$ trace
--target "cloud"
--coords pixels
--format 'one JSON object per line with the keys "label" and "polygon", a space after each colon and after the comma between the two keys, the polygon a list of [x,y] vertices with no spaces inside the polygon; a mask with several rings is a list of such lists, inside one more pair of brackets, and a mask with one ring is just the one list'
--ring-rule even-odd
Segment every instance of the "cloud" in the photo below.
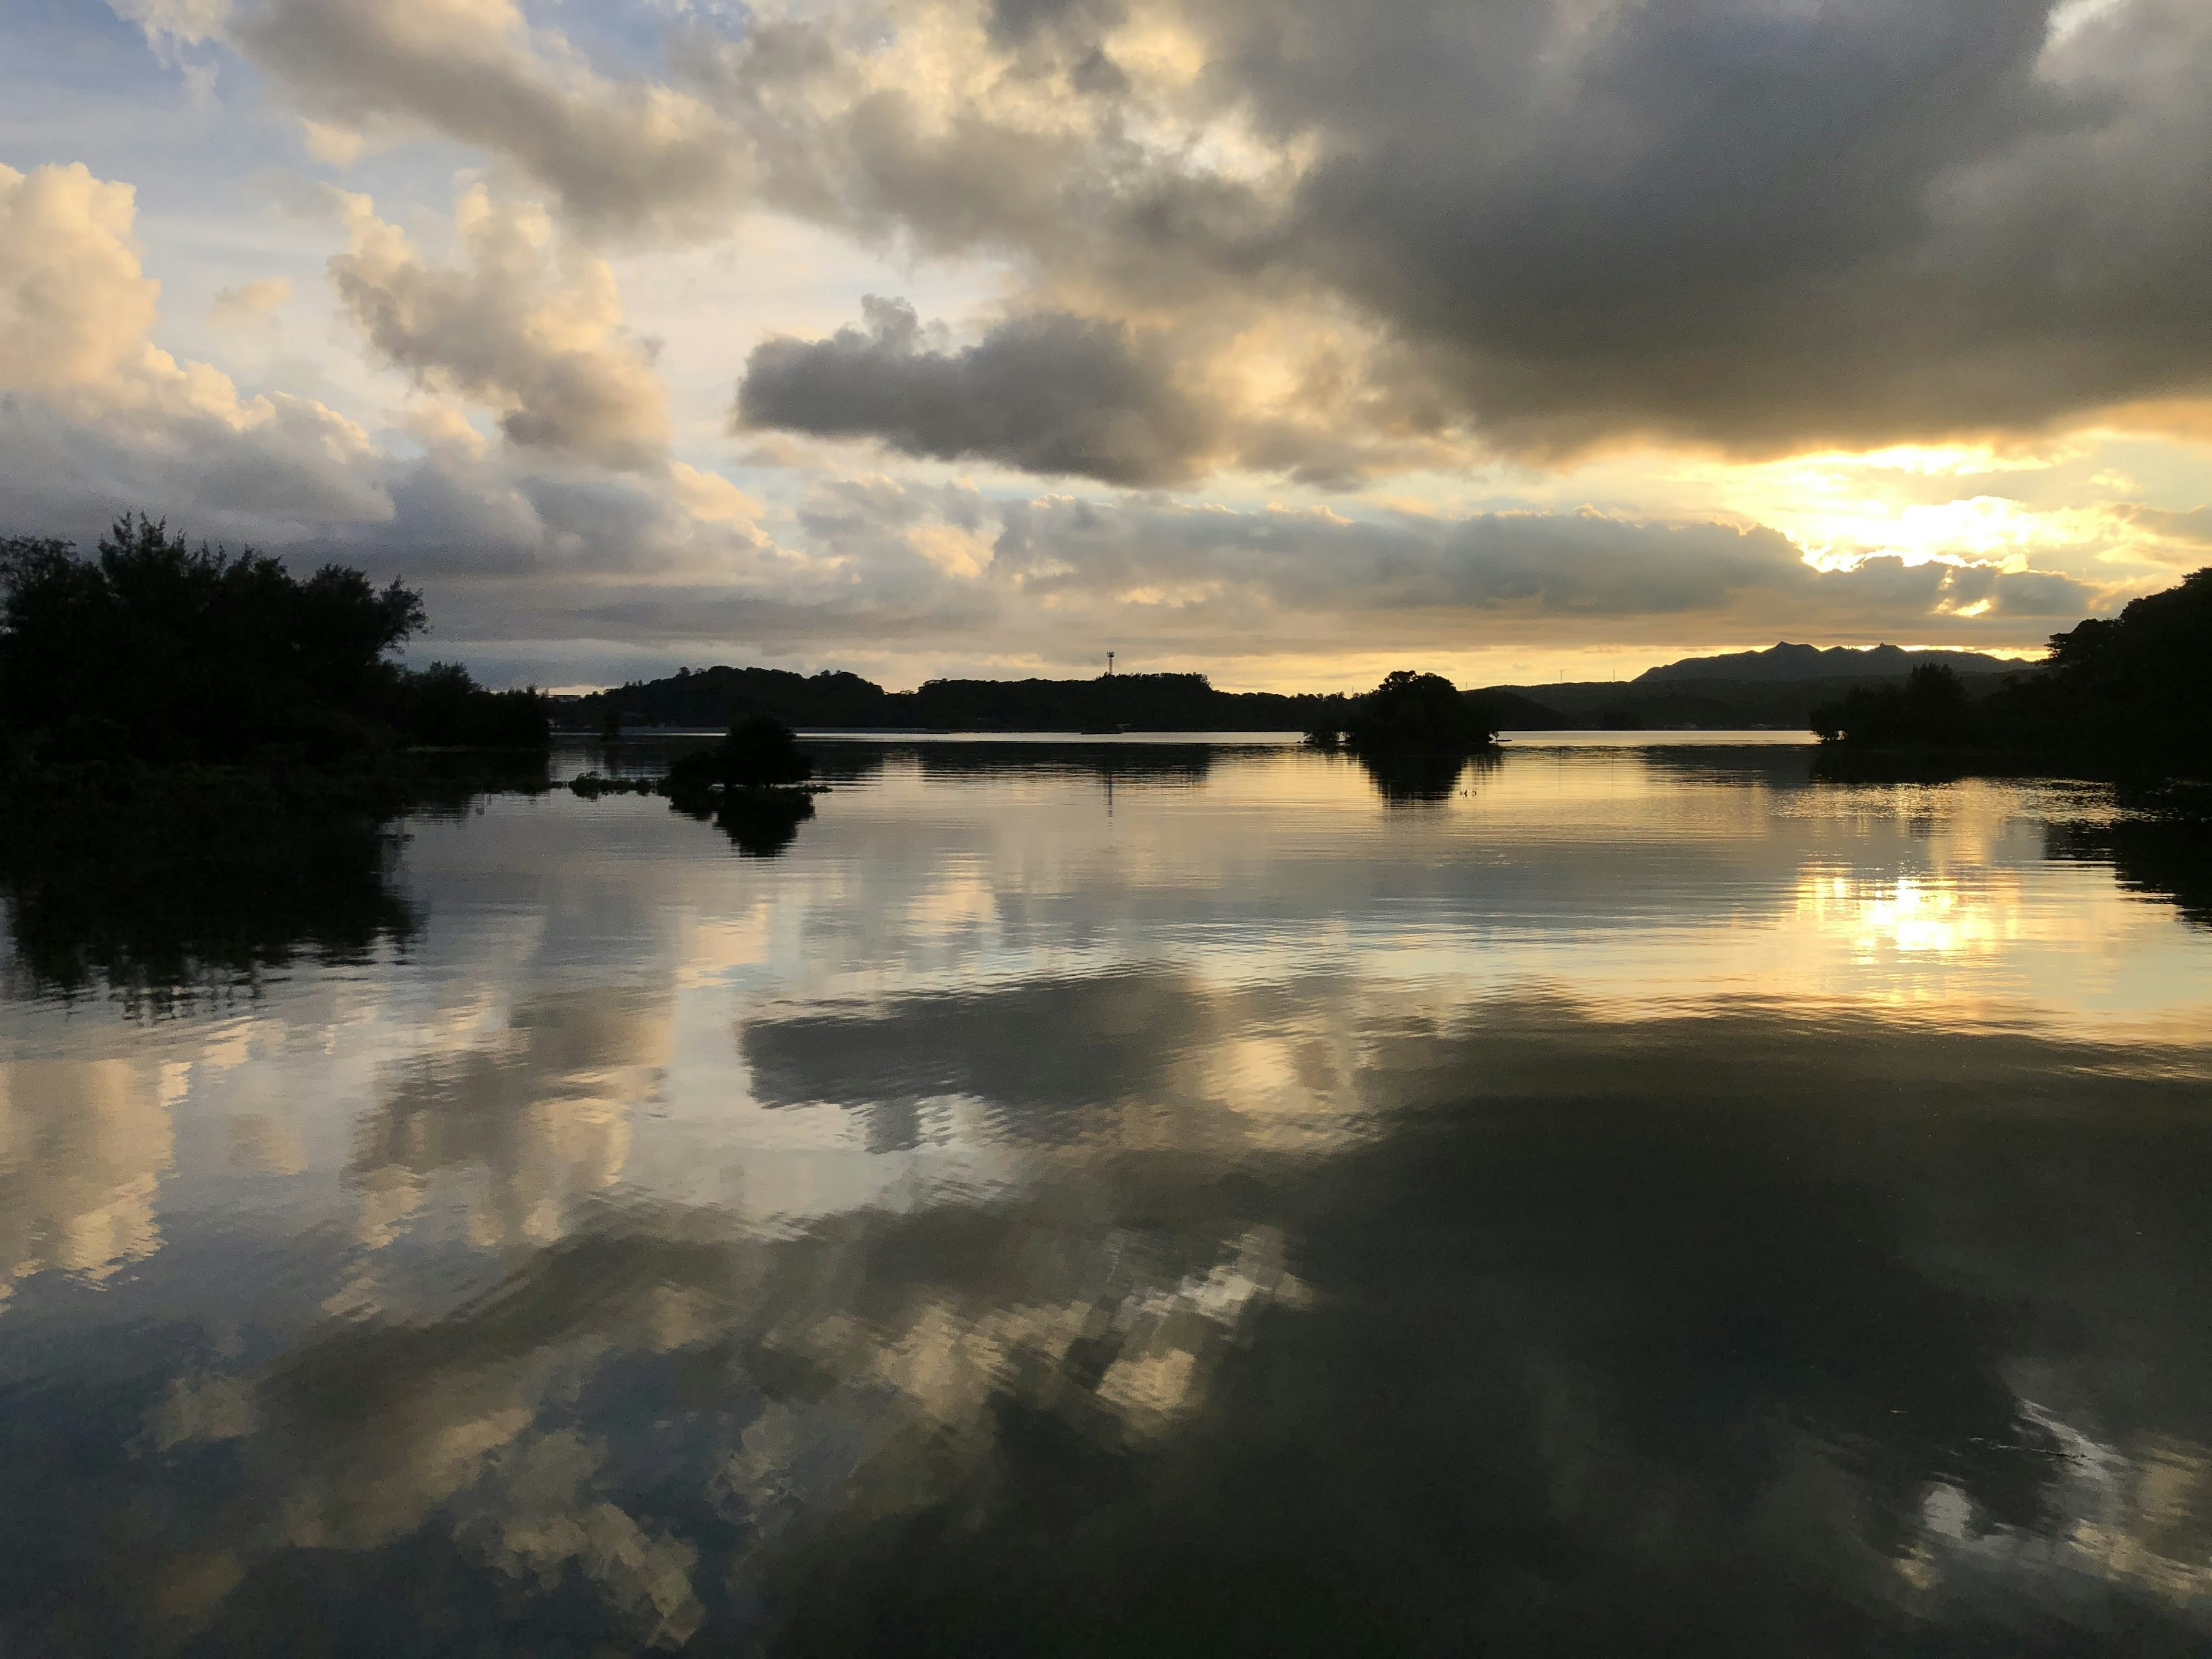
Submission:
{"label": "cloud", "polygon": [[2112,601],[2106,591],[2063,574],[1963,562],[1871,556],[1849,568],[1816,569],[1777,531],[1707,521],[1645,521],[1594,513],[1368,516],[1048,495],[1006,501],[968,487],[907,484],[885,477],[819,480],[771,540],[747,542],[672,510],[640,482],[589,499],[535,484],[507,532],[428,532],[435,514],[478,511],[476,489],[431,481],[426,469],[395,487],[400,520],[356,545],[373,562],[404,557],[428,575],[442,636],[549,683],[587,678],[578,661],[622,649],[625,673],[660,653],[818,666],[872,660],[900,683],[949,672],[1057,669],[1092,660],[1102,638],[1140,660],[1204,666],[1234,684],[1278,683],[1316,664],[1415,653],[1435,661],[1507,646],[1639,642],[1653,649],[1799,639],[2024,647]]}
{"label": "cloud", "polygon": [[366,197],[344,198],[350,248],[329,262],[331,283],[378,354],[422,385],[499,410],[500,428],[513,444],[615,467],[643,467],[663,458],[670,429],[665,395],[646,346],[621,329],[622,305],[612,274],[602,260],[556,250],[551,221],[533,204],[495,204],[483,186],[473,186],[457,203],[454,221],[460,265],[428,264],[401,231],[377,217]]}
{"label": "cloud", "polygon": [[[2193,0],[2136,0],[2087,13],[2039,0],[1510,0],[1470,13],[1409,0],[1348,9],[1308,0],[1151,0],[1125,4],[860,3],[717,32],[691,15],[669,26],[664,72],[621,66],[500,0],[270,0],[227,21],[210,0],[125,9],[190,39],[221,33],[340,139],[315,141],[335,157],[366,131],[442,134],[528,179],[586,234],[718,235],[754,206],[799,215],[877,245],[1000,262],[1020,286],[1013,317],[964,351],[924,350],[878,327],[769,345],[748,377],[751,417],[884,437],[897,447],[1116,481],[1173,481],[1230,464],[1335,483],[1496,448],[1547,459],[1637,437],[1765,454],[2073,422],[2108,407],[2183,407],[2212,392],[2212,326],[2197,300],[2212,274],[2201,229],[2212,210],[2212,15]],[[1030,437],[1044,391],[1014,369],[1032,362],[1069,368],[1068,397]],[[1321,327],[1342,337],[1331,372],[1310,375],[1301,340]]]}
{"label": "cloud", "polygon": [[2142,504],[2130,504],[2113,509],[2131,541],[2131,550],[2142,552],[2157,562],[2195,567],[2203,564],[2212,554],[2212,506],[2181,511],[2156,508]]}
{"label": "cloud", "polygon": [[[125,507],[142,507],[194,535],[249,541],[312,563],[336,556],[457,586],[518,578],[579,584],[564,596],[571,607],[605,599],[597,584],[688,574],[754,591],[805,562],[776,550],[755,525],[761,505],[716,475],[665,458],[665,407],[644,348],[619,331],[620,305],[603,263],[555,253],[543,214],[465,196],[459,217],[465,264],[430,265],[359,198],[348,198],[354,246],[333,264],[340,286],[380,346],[426,385],[496,409],[508,442],[489,445],[453,404],[425,396],[410,410],[417,456],[394,453],[324,404],[278,392],[246,396],[211,366],[179,360],[151,342],[159,290],[132,241],[133,191],[73,166],[0,175],[0,530],[91,538]],[[280,292],[274,282],[227,294],[218,312],[249,311]]]}
{"label": "cloud", "polygon": [[[1401,351],[1370,355],[1372,389],[1442,404],[1491,445],[1545,457],[1642,435],[1767,454],[1818,443],[1856,447],[1965,430],[2036,428],[2125,401],[2202,394],[2212,382],[2212,327],[2192,297],[2212,276],[2200,228],[2212,212],[2212,18],[2182,0],[2135,0],[2051,38],[2043,0],[1852,0],[1813,8],[1778,0],[1703,0],[1684,6],[1514,3],[1469,16],[1410,2],[1357,9],[1196,0],[1166,13],[1196,40],[1205,73],[1180,102],[1141,74],[1126,94],[1064,94],[1079,108],[1112,105],[1055,179],[1006,209],[988,184],[960,191],[950,170],[906,198],[934,236],[980,215],[971,245],[1017,242],[1042,294],[1110,286],[1129,312],[1243,303],[1255,317],[1340,300]],[[1006,94],[981,103],[974,125],[1061,132]],[[1132,125],[1164,121],[1184,143],[1149,149],[1127,143]],[[1103,44],[1138,61],[1127,33]]]}
{"label": "cloud", "polygon": [[222,289],[216,293],[207,311],[210,322],[219,327],[234,328],[246,326],[270,315],[291,300],[289,279],[281,276]]}
{"label": "cloud", "polygon": [[0,163],[0,386],[46,393],[76,393],[114,386],[143,365],[148,333],[155,318],[160,284],[144,275],[132,234],[136,194],[130,185],[96,179],[82,164],[41,167],[27,175]]}
{"label": "cloud", "polygon": [[230,0],[111,0],[113,10],[125,20],[138,23],[152,42],[193,45],[207,42],[221,34],[231,14]]}
{"label": "cloud", "polygon": [[[1102,636],[1148,659],[1198,663],[1243,683],[1307,674],[1310,665],[1409,652],[1455,659],[1502,643],[1567,641],[1702,647],[1792,637],[2023,646],[2122,595],[2072,577],[1927,535],[1922,553],[1816,570],[1784,533],[1698,513],[1237,509],[1153,496],[1008,495],[890,477],[818,476],[805,493],[759,499],[672,449],[666,399],[647,345],[627,332],[611,273],[539,210],[471,188],[459,204],[453,253],[429,256],[359,197],[341,197],[349,246],[331,263],[335,290],[380,356],[414,378],[403,445],[306,398],[242,394],[224,374],[155,345],[156,289],[132,242],[130,189],[66,167],[0,177],[0,210],[13,234],[0,252],[0,482],[9,528],[87,536],[124,506],[142,505],[196,534],[252,541],[306,562],[337,558],[427,585],[442,653],[464,653],[494,673],[571,684],[658,652],[895,665],[894,674],[1089,662]],[[1244,414],[1221,417],[1213,380],[1184,392],[1182,356],[1131,326],[1052,313],[1018,319],[960,349],[931,337],[908,308],[878,302],[871,327],[757,354],[746,387],[823,429],[884,429],[915,450],[1024,465],[1168,477],[1220,443],[1241,457],[1267,428]],[[2184,526],[2141,510],[2099,520],[2112,534],[2179,549]],[[903,400],[873,402],[880,369]]]}
{"label": "cloud", "polygon": [[1112,506],[1067,497],[1047,497],[1008,507],[994,568],[1034,594],[1138,597],[1171,610],[1248,614],[1251,605],[1313,615],[1422,616],[1431,626],[1474,615],[1494,621],[1679,620],[1692,628],[1826,628],[1866,624],[1894,630],[1923,626],[1984,600],[2010,617],[2077,616],[2095,603],[2095,592],[2066,577],[1943,562],[1873,557],[1846,569],[1822,571],[1807,564],[1796,545],[1774,530],[1708,522],[1649,523],[1599,514],[1490,513],[1456,519],[1401,516],[1352,520],[1328,511],[1239,513],[1156,502]]}
{"label": "cloud", "polygon": [[753,349],[739,386],[732,420],[741,428],[776,427],[822,437],[877,436],[903,453],[943,459],[978,459],[1036,473],[1078,475],[1126,484],[1158,484],[1187,480],[1218,430],[1206,409],[1176,386],[1169,365],[1142,347],[1121,324],[1057,313],[1018,317],[994,327],[979,343],[957,350],[928,349],[914,307],[901,300],[864,299],[865,330],[847,327],[826,340],[770,339]]}
{"label": "cloud", "polygon": [[97,179],[82,165],[43,167],[27,174],[0,166],[0,472],[10,520],[29,529],[105,523],[119,507],[137,503],[202,510],[204,531],[251,522],[294,535],[305,525],[375,519],[390,511],[374,475],[375,450],[366,431],[322,404],[279,392],[241,398],[231,380],[207,364],[179,361],[150,342],[160,285],[143,273],[131,231],[136,204],[131,185]]}
{"label": "cloud", "polygon": [[2201,94],[2212,42],[2201,8],[2142,0],[2050,44],[2043,0],[1920,5],[1869,0],[1809,8],[1751,0],[1668,7],[1520,7],[1457,33],[1425,8],[1309,16],[1312,33],[1290,33],[1265,8],[1226,6],[1217,40],[1276,131],[1313,132],[1325,156],[1302,177],[1284,252],[1361,299],[1400,332],[1449,351],[1453,382],[1494,435],[1543,448],[1642,430],[1765,450],[1820,440],[1855,443],[1964,428],[2027,425],[2131,395],[2202,383],[2212,364],[2212,333],[2185,298],[2203,280],[2203,161],[2212,140]]}
{"label": "cloud", "polygon": [[[592,225],[630,226],[721,214],[749,190],[749,148],[727,121],[693,96],[647,77],[603,75],[556,31],[532,27],[511,0],[271,0],[231,25],[230,41],[279,80],[324,131],[384,127],[434,131],[496,154],[557,197],[568,212]],[[358,147],[323,139],[325,155],[348,154]]]}

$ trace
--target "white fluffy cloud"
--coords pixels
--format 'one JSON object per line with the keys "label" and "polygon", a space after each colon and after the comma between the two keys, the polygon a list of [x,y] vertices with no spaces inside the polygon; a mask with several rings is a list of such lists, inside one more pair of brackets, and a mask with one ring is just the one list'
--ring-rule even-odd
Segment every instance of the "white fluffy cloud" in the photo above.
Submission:
{"label": "white fluffy cloud", "polygon": [[131,503],[210,509],[228,524],[252,520],[280,526],[380,518],[390,507],[374,477],[375,449],[363,428],[318,402],[280,393],[241,398],[230,379],[207,363],[181,362],[151,342],[160,284],[144,274],[132,233],[136,199],[130,185],[99,180],[81,165],[41,167],[27,174],[0,165],[0,390],[13,393],[0,408],[5,427],[9,518],[36,529],[42,511],[70,524]]}
{"label": "white fluffy cloud", "polygon": [[544,210],[532,204],[495,204],[481,185],[463,193],[453,216],[459,264],[442,266],[427,263],[401,230],[377,217],[368,198],[343,198],[350,246],[330,263],[331,281],[377,354],[425,386],[493,408],[511,443],[619,468],[647,466],[663,459],[670,433],[665,392],[652,368],[650,349],[622,329],[622,305],[613,276],[603,260],[557,247],[552,222]]}
{"label": "white fluffy cloud", "polygon": [[95,398],[111,392],[145,366],[146,337],[156,314],[160,284],[143,274],[131,234],[136,195],[130,185],[99,180],[82,165],[39,167],[27,175],[0,163],[0,383],[22,391]]}

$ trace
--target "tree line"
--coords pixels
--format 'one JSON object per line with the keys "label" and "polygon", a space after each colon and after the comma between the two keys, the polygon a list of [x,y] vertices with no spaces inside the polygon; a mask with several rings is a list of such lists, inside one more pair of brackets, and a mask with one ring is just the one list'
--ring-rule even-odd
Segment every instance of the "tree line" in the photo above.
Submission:
{"label": "tree line", "polygon": [[1304,729],[1333,699],[1318,696],[1222,692],[1200,673],[1118,674],[1078,680],[933,679],[912,692],[893,692],[850,672],[826,671],[809,676],[781,670],[722,665],[625,685],[559,705],[556,716],[563,725],[599,731],[611,723],[717,728],[753,717],[772,717],[794,726],[958,731],[1276,731]]}
{"label": "tree line", "polygon": [[2212,568],[2197,571],[2173,588],[2134,599],[2112,619],[2091,619],[2051,637],[2049,656],[2034,673],[2009,677],[1984,696],[1946,665],[1917,667],[1901,685],[1859,689],[1814,711],[1814,728],[1826,743],[1850,750],[1939,750],[2107,775],[2212,776]]}
{"label": "tree line", "polygon": [[145,514],[125,514],[88,558],[66,539],[18,537],[0,540],[0,698],[9,769],[100,763],[144,767],[305,765],[329,769],[372,763],[395,750],[414,748],[543,749],[548,739],[548,701],[535,690],[489,691],[455,664],[405,668],[394,654],[428,625],[422,594],[396,580],[380,589],[362,572],[331,563],[303,578],[251,547],[235,555],[203,542],[196,547]]}

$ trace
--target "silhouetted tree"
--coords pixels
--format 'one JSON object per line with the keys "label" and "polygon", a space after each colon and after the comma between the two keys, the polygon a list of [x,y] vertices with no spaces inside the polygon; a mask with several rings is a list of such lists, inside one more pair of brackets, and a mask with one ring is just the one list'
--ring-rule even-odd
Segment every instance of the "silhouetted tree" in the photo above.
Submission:
{"label": "silhouetted tree", "polygon": [[790,728],[771,717],[756,716],[737,721],[720,744],[681,757],[672,768],[664,785],[673,809],[702,819],[713,818],[744,854],[772,858],[791,844],[800,823],[815,816],[811,795],[800,787],[812,776],[813,765],[798,748]]}
{"label": "silhouetted tree", "polygon": [[0,690],[21,760],[216,765],[280,757],[333,763],[396,741],[453,745],[543,747],[547,727],[545,702],[533,692],[489,693],[452,664],[411,674],[391,658],[427,624],[421,593],[395,580],[380,589],[361,571],[331,563],[303,579],[251,547],[236,555],[204,542],[196,548],[147,514],[125,514],[87,560],[66,540],[22,537],[0,543]]}
{"label": "silhouetted tree", "polygon": [[798,748],[790,727],[769,716],[755,716],[737,721],[720,744],[678,758],[667,776],[671,799],[680,809],[698,811],[727,793],[789,789],[810,780],[813,765]]}
{"label": "silhouetted tree", "polygon": [[2203,772],[2212,766],[2212,567],[2192,573],[2175,587],[2134,599],[2112,619],[2090,619],[2051,637],[2048,673],[2001,696],[1992,712],[2005,735],[2028,732],[2042,745],[2113,757],[2136,768]]}
{"label": "silhouetted tree", "polygon": [[1492,745],[1494,735],[1479,708],[1444,677],[1400,670],[1389,674],[1375,690],[1355,701],[1345,718],[1345,739],[1348,746],[1361,754],[1422,752],[1465,755]]}
{"label": "silhouetted tree", "polygon": [[2087,620],[2051,637],[2050,654],[2040,672],[2016,676],[1978,702],[1946,667],[1917,668],[1904,688],[1857,691],[1814,711],[1814,728],[1827,742],[1854,750],[1945,746],[1996,753],[2044,767],[2062,765],[2099,775],[2143,778],[2204,774],[2212,765],[2212,568],[2193,573],[2173,588],[2132,600],[2115,618]]}
{"label": "silhouetted tree", "polygon": [[1872,746],[1948,746],[1969,742],[1976,736],[1967,691],[1958,675],[1948,665],[1936,664],[1914,667],[1902,686],[1856,687],[1838,701],[1818,707],[1812,714],[1813,729],[1826,741],[1845,740]]}
{"label": "silhouetted tree", "polygon": [[801,824],[816,815],[812,797],[797,790],[731,791],[724,796],[714,820],[744,856],[770,859],[782,854],[795,840]]}
{"label": "silhouetted tree", "polygon": [[546,700],[533,690],[490,691],[479,685],[462,665],[435,661],[422,671],[401,671],[396,678],[392,706],[393,725],[409,743],[456,747],[522,749],[544,746],[549,735]]}

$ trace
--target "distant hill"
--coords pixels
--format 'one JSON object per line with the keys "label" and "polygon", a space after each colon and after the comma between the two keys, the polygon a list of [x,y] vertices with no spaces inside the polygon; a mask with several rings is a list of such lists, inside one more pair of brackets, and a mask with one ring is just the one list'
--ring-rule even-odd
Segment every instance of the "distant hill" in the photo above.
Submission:
{"label": "distant hill", "polygon": [[1913,668],[1929,663],[1948,666],[1966,681],[1970,697],[1978,699],[1997,691],[2014,676],[2034,677],[2039,666],[1961,650],[1908,650],[1885,644],[1867,650],[1784,643],[1766,649],[1688,659],[1653,668],[1631,680],[1491,687],[1474,694],[1497,703],[1501,729],[1809,729],[1813,710],[1858,688],[1901,685]]}
{"label": "distant hill", "polygon": [[851,673],[825,672],[807,677],[781,670],[717,666],[556,702],[553,718],[564,728],[598,730],[614,712],[625,726],[722,727],[744,716],[766,714],[799,727],[998,731],[1299,731],[1306,728],[1329,698],[1216,690],[1202,674],[1124,674],[1077,680],[932,680],[912,692],[892,692]]}
{"label": "distant hill", "polygon": [[[767,714],[799,727],[994,731],[1304,731],[1346,714],[1342,696],[1224,692],[1200,674],[1127,674],[1074,680],[933,679],[914,691],[891,691],[855,675],[722,665],[554,701],[553,720],[565,729],[599,730],[612,713],[626,726],[720,728],[742,717]],[[1900,684],[1915,665],[1941,661],[1970,679],[1976,697],[1995,690],[2025,665],[1964,651],[1910,652],[1886,645],[1865,651],[1782,644],[1769,650],[1685,660],[1650,671],[1634,680],[1492,687],[1467,693],[1491,730],[1580,728],[1808,728],[1812,709],[1861,685]]]}
{"label": "distant hill", "polygon": [[[2115,617],[2090,619],[2052,637],[2048,664],[2034,673],[2010,677],[1991,695],[1936,667],[1916,672],[1906,684],[1856,689],[1815,711],[1812,728],[1846,756],[1915,755],[1978,757],[1976,763],[2148,781],[2162,778],[2185,781],[2191,793],[2212,781],[2212,567],[2187,575],[2176,587],[2132,599]],[[2201,824],[2197,833],[2199,857],[2206,848]]]}
{"label": "distant hill", "polygon": [[1960,675],[2016,673],[2032,665],[1970,651],[1936,649],[1910,650],[1883,643],[1868,650],[1841,647],[1824,648],[1782,641],[1766,649],[1686,659],[1645,671],[1631,684],[1650,684],[1673,682],[1718,680],[1778,682],[1904,678],[1914,666],[1941,663]]}
{"label": "distant hill", "polygon": [[[1488,689],[1472,694],[1482,698],[1515,697],[1515,713],[1499,720],[1503,730],[1529,730],[1562,727],[1579,729],[1810,730],[1813,709],[1859,688],[1903,684],[1905,674],[1852,676],[1806,680],[1707,679],[1669,681],[1578,682]],[[1994,693],[2009,682],[2002,675],[1961,677],[1972,697]]]}
{"label": "distant hill", "polygon": [[1523,731],[1569,729],[1577,724],[1551,705],[1508,688],[1475,690],[1467,694],[1492,731]]}

